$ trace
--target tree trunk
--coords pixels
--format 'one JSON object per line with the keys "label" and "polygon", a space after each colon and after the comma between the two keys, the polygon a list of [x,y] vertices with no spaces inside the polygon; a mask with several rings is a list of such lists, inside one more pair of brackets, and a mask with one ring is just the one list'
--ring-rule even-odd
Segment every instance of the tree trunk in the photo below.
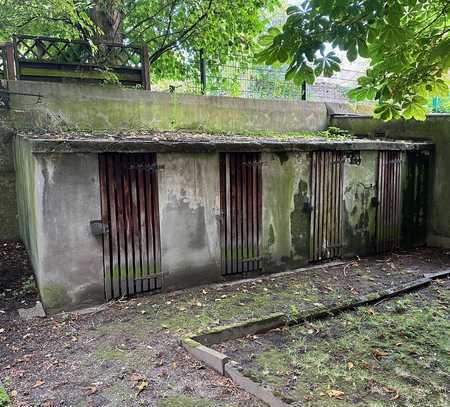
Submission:
{"label": "tree trunk", "polygon": [[101,30],[101,34],[95,39],[118,43],[122,43],[122,24],[123,16],[118,6],[120,0],[95,0],[89,13],[92,20],[97,26]]}

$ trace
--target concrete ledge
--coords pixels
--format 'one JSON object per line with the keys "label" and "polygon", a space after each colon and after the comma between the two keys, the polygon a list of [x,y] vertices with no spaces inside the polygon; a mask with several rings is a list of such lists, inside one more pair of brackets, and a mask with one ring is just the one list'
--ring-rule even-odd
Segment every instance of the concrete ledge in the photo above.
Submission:
{"label": "concrete ledge", "polygon": [[362,139],[354,138],[339,140],[329,139],[318,136],[287,136],[279,137],[263,135],[246,136],[237,134],[217,134],[182,132],[170,132],[150,131],[137,133],[119,133],[113,134],[77,132],[39,133],[18,133],[19,137],[26,139],[30,144],[33,153],[89,153],[116,152],[195,152],[236,152],[243,151],[266,152],[274,152],[331,150],[359,151],[376,150],[399,150],[403,151],[427,149],[433,149],[435,144],[428,142],[417,142],[390,140]]}
{"label": "concrete ledge", "polygon": [[225,375],[225,367],[226,363],[230,360],[228,356],[205,346],[191,338],[187,337],[181,340],[181,344],[184,349],[196,359],[201,361],[214,370],[223,376]]}
{"label": "concrete ledge", "polygon": [[266,317],[253,319],[229,325],[216,328],[196,336],[192,337],[192,339],[206,345],[211,345],[234,339],[267,331],[286,325],[286,315],[282,313],[275,313]]}
{"label": "concrete ledge", "polygon": [[228,362],[225,366],[225,372],[226,376],[230,377],[233,382],[234,383],[241,388],[254,396],[258,399],[266,403],[271,407],[288,407],[288,405],[276,397],[274,395],[271,391],[262,386],[240,373],[239,369],[239,365],[235,362]]}
{"label": "concrete ledge", "polygon": [[432,273],[428,273],[424,274],[424,277],[430,279],[436,279],[449,276],[450,274],[450,269],[447,269],[440,272]]}

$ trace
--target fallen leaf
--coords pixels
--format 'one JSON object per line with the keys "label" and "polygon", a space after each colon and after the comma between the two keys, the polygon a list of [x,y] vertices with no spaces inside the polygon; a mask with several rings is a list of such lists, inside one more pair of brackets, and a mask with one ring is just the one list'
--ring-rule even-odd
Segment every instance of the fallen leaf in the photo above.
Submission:
{"label": "fallen leaf", "polygon": [[391,394],[394,393],[394,395],[390,398],[388,399],[391,401],[397,400],[399,397],[399,391],[397,389],[388,387],[383,387],[383,390],[387,393]]}
{"label": "fallen leaf", "polygon": [[343,396],[346,394],[342,391],[337,389],[329,389],[331,390],[327,390],[327,393],[330,398],[344,399],[343,398]]}
{"label": "fallen leaf", "polygon": [[137,387],[138,391],[137,394],[138,397],[138,395],[149,387],[149,384],[147,380],[144,380],[140,381]]}
{"label": "fallen leaf", "polygon": [[374,358],[378,359],[382,357],[385,357],[389,355],[389,353],[381,350],[382,349],[376,348],[375,347],[372,351],[372,354]]}
{"label": "fallen leaf", "polygon": [[90,385],[92,386],[89,386],[85,388],[87,391],[87,395],[92,395],[96,393],[97,391],[97,389],[95,385]]}
{"label": "fallen leaf", "polygon": [[18,393],[17,394],[17,390],[12,390],[10,393],[11,397],[16,397]]}
{"label": "fallen leaf", "polygon": [[41,379],[37,379],[35,383],[32,387],[32,388],[36,388],[42,386],[44,383],[45,385],[45,381]]}

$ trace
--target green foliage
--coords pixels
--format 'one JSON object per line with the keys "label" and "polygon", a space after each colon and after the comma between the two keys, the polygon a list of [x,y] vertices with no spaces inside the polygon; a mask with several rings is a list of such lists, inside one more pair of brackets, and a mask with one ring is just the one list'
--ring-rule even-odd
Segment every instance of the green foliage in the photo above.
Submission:
{"label": "green foliage", "polygon": [[224,63],[234,54],[249,52],[257,46],[257,38],[268,24],[267,15],[279,5],[279,0],[133,0],[23,0],[19,2],[15,0],[0,0],[0,40],[8,40],[12,34],[46,35],[72,39],[77,38],[92,40],[99,37],[138,44],[144,43],[148,44],[153,81],[163,78],[179,79],[198,74],[198,52],[201,48],[210,61],[209,70]]}
{"label": "green foliage", "polygon": [[358,57],[370,58],[370,66],[365,76],[359,78],[358,86],[348,94],[354,100],[377,100],[379,104],[375,111],[375,116],[384,120],[400,118],[425,120],[427,100],[433,96],[447,97],[448,89],[447,73],[450,66],[450,3],[446,0],[396,0],[392,1],[380,0],[306,0],[300,7],[290,6],[287,10],[287,19],[282,29],[273,27],[261,38],[261,44],[266,47],[259,55],[259,60],[268,64],[290,63],[285,79],[300,83],[304,81],[311,84],[318,75],[330,76],[339,71],[341,61],[329,47],[345,51],[348,60],[352,62]]}
{"label": "green foliage", "polygon": [[331,139],[345,139],[351,137],[351,134],[346,130],[331,126],[327,128],[327,130],[319,132],[319,135],[326,138]]}

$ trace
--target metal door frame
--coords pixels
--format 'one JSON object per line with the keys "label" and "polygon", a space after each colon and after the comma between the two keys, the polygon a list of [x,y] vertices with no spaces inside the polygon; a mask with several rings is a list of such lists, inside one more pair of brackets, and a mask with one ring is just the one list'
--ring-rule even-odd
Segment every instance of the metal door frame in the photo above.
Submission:
{"label": "metal door frame", "polygon": [[106,299],[119,298],[143,292],[157,291],[163,287],[161,268],[161,253],[157,166],[155,153],[101,153],[99,157],[99,172],[101,203],[102,222],[104,230],[103,237],[103,248],[105,295]]}
{"label": "metal door frame", "polygon": [[343,191],[344,169],[345,155],[343,151],[327,150],[321,151],[313,151],[311,154],[311,218],[310,241],[310,261],[314,262],[342,257],[343,253],[343,210],[344,204]]}
{"label": "metal door frame", "polygon": [[262,267],[261,254],[262,216],[262,187],[261,154],[252,152],[232,152],[228,153],[220,153],[219,159],[220,167],[220,203],[221,207],[220,224],[222,271],[222,275],[226,276],[237,275],[261,271]]}

